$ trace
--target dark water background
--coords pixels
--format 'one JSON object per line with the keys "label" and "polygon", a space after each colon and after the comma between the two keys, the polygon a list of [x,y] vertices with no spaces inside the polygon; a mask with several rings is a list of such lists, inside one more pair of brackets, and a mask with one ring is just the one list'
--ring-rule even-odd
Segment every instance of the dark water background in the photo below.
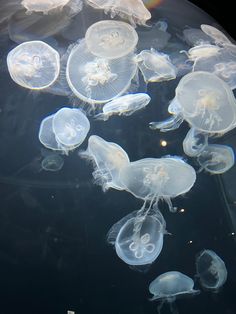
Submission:
{"label": "dark water background", "polygon": [[[118,258],[114,249],[106,243],[106,233],[114,223],[130,212],[139,208],[143,203],[125,192],[110,190],[104,194],[100,187],[93,184],[91,175],[92,167],[78,157],[77,151],[66,157],[63,169],[55,174],[41,170],[42,149],[37,136],[40,123],[43,118],[66,105],[67,99],[47,94],[35,94],[17,86],[10,78],[6,70],[5,59],[6,54],[15,44],[7,40],[7,46],[1,48],[1,65],[0,86],[1,90],[0,139],[0,314],[63,314],[70,310],[78,314],[147,314],[156,313],[157,304],[149,301],[148,285],[155,277],[164,272],[172,270],[178,270],[193,278],[196,272],[195,265],[195,255],[203,249],[213,249],[225,261],[228,271],[228,279],[222,290],[215,294],[204,292],[193,298],[183,299],[176,302],[180,314],[236,314],[236,259],[233,223],[228,213],[228,209],[219,180],[214,176],[203,173],[199,174],[194,188],[184,196],[173,200],[174,206],[186,209],[184,213],[171,214],[163,203],[162,211],[167,223],[167,229],[172,235],[165,236],[163,249],[159,257],[146,273],[134,271]],[[89,135],[96,134],[107,140],[118,143],[126,150],[132,160],[148,157],[160,157],[167,154],[183,155],[181,143],[188,129],[185,124],[178,130],[164,135],[150,130],[147,123],[155,118],[161,120],[166,114],[166,101],[174,96],[174,83],[164,82],[159,85],[149,84],[148,91],[152,97],[152,103],[146,110],[126,118],[115,117],[106,122],[92,121]],[[233,37],[235,29],[231,31],[227,18],[219,19],[223,14],[228,14],[228,10],[210,1],[204,7],[202,1],[192,1],[200,4],[221,22]],[[160,142],[164,138],[168,143],[167,148],[160,147]],[[168,305],[162,308],[162,314],[169,313]],[[194,160],[188,159],[189,163],[196,167]],[[87,145],[86,140],[80,148],[85,149]],[[236,184],[231,175],[231,185]],[[186,19],[191,19],[186,12]]]}

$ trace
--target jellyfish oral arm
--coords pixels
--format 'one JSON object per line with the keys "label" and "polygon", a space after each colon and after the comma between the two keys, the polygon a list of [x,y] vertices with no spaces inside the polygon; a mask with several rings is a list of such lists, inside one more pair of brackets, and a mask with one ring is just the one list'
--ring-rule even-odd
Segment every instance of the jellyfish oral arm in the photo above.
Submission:
{"label": "jellyfish oral arm", "polygon": [[173,130],[178,129],[180,125],[181,125],[184,120],[182,116],[183,115],[177,114],[179,115],[174,115],[171,117],[163,121],[159,122],[150,122],[149,125],[150,129],[155,130],[159,130],[162,132],[167,132]]}

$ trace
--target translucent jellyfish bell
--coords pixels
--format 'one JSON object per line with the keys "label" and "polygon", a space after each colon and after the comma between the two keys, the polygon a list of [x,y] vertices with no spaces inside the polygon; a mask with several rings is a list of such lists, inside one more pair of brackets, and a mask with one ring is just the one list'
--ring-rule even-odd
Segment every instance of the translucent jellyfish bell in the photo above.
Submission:
{"label": "translucent jellyfish bell", "polygon": [[106,189],[113,188],[119,190],[123,190],[124,186],[120,180],[120,170],[129,163],[129,158],[127,154],[120,146],[115,143],[105,141],[105,140],[98,136],[92,134],[88,141],[88,147],[86,151],[80,153],[80,156],[93,161],[95,169],[93,173],[94,178],[96,183],[102,186],[103,190],[108,190]]}
{"label": "translucent jellyfish bell", "polygon": [[203,32],[214,40],[216,44],[220,44],[222,45],[231,43],[231,42],[223,32],[222,32],[216,28],[210,25],[204,24],[203,25],[202,23],[201,28]]}
{"label": "translucent jellyfish bell", "polygon": [[30,12],[42,12],[47,13],[52,10],[57,8],[61,8],[71,1],[72,0],[49,0],[51,1],[45,0],[24,0],[20,3]]}
{"label": "translucent jellyfish bell", "polygon": [[56,154],[50,154],[44,158],[41,163],[42,168],[46,171],[55,172],[61,170],[64,164],[64,160],[63,159],[60,155]]}
{"label": "translucent jellyfish bell", "polygon": [[202,169],[199,170],[204,170],[211,173],[212,174],[220,174],[224,173],[229,170],[233,166],[235,162],[235,158],[233,149],[231,147],[224,145],[214,144],[212,144],[205,147],[198,157],[197,160]]}
{"label": "translucent jellyfish bell", "polygon": [[206,289],[209,290],[217,292],[217,290],[223,286],[227,279],[227,270],[224,262],[214,251],[210,250],[204,250],[198,254],[196,258],[196,262],[197,276],[199,277],[201,285]]}
{"label": "translucent jellyfish bell", "polygon": [[194,61],[200,58],[209,57],[216,55],[220,50],[221,48],[215,45],[205,44],[201,44],[203,45],[199,45],[192,48],[188,51],[188,56],[189,60]]}
{"label": "translucent jellyfish bell", "polygon": [[137,66],[134,61],[132,53],[119,59],[109,60],[105,58],[100,58],[93,55],[86,46],[85,41],[82,41],[73,48],[68,59],[66,73],[67,80],[70,87],[74,94],[81,99],[89,103],[102,103],[107,102],[123,94],[130,86],[131,82],[137,71]]}
{"label": "translucent jellyfish bell", "polygon": [[56,139],[55,134],[54,134],[52,125],[55,114],[53,114],[43,119],[40,125],[39,134],[39,140],[45,147],[50,149],[53,150],[61,150],[61,148],[59,144]]}
{"label": "translucent jellyfish bell", "polygon": [[93,24],[87,29],[85,36],[85,41],[88,48],[91,53],[98,57],[109,59],[113,59],[120,58],[134,51],[138,41],[138,35],[134,28],[127,23],[120,21],[103,20]]}
{"label": "translucent jellyfish bell", "polygon": [[205,149],[208,144],[208,136],[206,133],[198,132],[196,129],[192,128],[191,128],[187,134],[183,142],[183,149],[185,154],[191,157],[195,157],[201,154],[201,152]]}
{"label": "translucent jellyfish bell", "polygon": [[7,60],[8,69],[11,77],[16,83],[26,88],[37,90],[44,89],[48,87],[53,84],[56,80],[59,74],[60,70],[60,57],[57,51],[55,50],[47,44],[41,41],[29,41],[31,42],[26,42],[19,45],[8,53]]}
{"label": "translucent jellyfish bell", "polygon": [[158,199],[164,199],[168,204],[170,210],[174,212],[175,210],[172,205],[171,199],[177,196],[185,193],[191,189],[195,182],[196,178],[195,170],[181,159],[177,157],[169,157],[167,158],[147,158],[132,162],[123,167],[120,172],[120,179],[127,191],[131,193],[136,197],[144,200],[158,203]]}
{"label": "translucent jellyfish bell", "polygon": [[201,29],[195,28],[186,28],[183,32],[184,39],[185,39],[188,44],[192,46],[196,46],[204,44],[210,44],[212,41],[211,37],[205,34]]}
{"label": "translucent jellyfish bell", "polygon": [[165,221],[163,217],[159,211],[141,217],[137,215],[137,211],[136,211],[126,216],[114,225],[112,227],[108,233],[108,242],[115,245],[116,252],[120,259],[121,259],[127,264],[136,266],[141,265],[145,265],[153,263],[159,255],[162,249],[163,245],[163,236],[166,232],[165,227]]}

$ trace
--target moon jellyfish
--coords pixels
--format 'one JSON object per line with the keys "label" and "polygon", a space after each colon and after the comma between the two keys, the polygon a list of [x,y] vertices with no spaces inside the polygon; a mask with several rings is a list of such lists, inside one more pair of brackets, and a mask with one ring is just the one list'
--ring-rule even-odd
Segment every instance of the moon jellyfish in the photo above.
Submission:
{"label": "moon jellyfish", "polygon": [[215,75],[207,72],[192,72],[192,73],[185,75],[180,81],[176,89],[175,97],[169,105],[168,110],[172,115],[171,118],[161,122],[150,122],[150,128],[155,129],[159,129],[164,132],[178,128],[183,121],[186,120],[190,126],[201,132],[211,134],[224,134],[234,127],[236,116],[236,102],[232,91],[227,84]]}
{"label": "moon jellyfish", "polygon": [[120,172],[120,180],[125,187],[125,189],[136,197],[152,203],[157,207],[159,200],[164,199],[168,204],[170,211],[175,212],[176,210],[172,204],[171,199],[187,192],[191,189],[195,182],[196,178],[196,174],[194,168],[187,164],[180,157],[167,157],[163,158],[147,158],[132,162],[123,167]]}
{"label": "moon jellyfish", "polygon": [[205,148],[208,144],[208,136],[206,133],[198,132],[196,129],[192,128],[191,128],[187,134],[183,142],[183,149],[185,154],[191,157],[194,157],[199,155]]}
{"label": "moon jellyfish", "polygon": [[39,133],[38,138],[39,136],[39,141],[47,148],[53,150],[61,150],[61,148],[59,144],[56,139],[55,134],[52,127],[53,119],[55,114],[53,114],[43,119],[40,125]]}
{"label": "moon jellyfish", "polygon": [[89,120],[87,118],[80,109],[73,108],[61,108],[54,116],[52,125],[53,129],[54,134],[55,132],[56,140],[61,144],[67,147],[77,147],[83,142],[86,137],[88,132],[89,132],[90,126]]}
{"label": "moon jellyfish", "polygon": [[46,14],[50,11],[57,8],[62,8],[71,0],[50,0],[52,1],[44,0],[24,0],[20,3],[27,9],[28,12],[42,12]]}
{"label": "moon jellyfish", "polygon": [[208,250],[204,250],[198,254],[196,258],[196,262],[197,276],[199,277],[200,283],[205,289],[217,292],[224,284],[226,282],[227,278],[227,270],[224,262],[214,251],[210,250],[206,249]]}
{"label": "moon jellyfish", "polygon": [[201,26],[201,30],[207,35],[213,39],[216,44],[220,44],[222,45],[231,43],[231,42],[224,33],[219,30],[216,28],[210,25],[202,24]]}
{"label": "moon jellyfish", "polygon": [[150,101],[151,100],[150,96],[145,93],[138,93],[136,94],[130,94],[116,98],[110,102],[106,103],[103,107],[103,113],[96,115],[95,117],[100,120],[108,120],[110,116],[115,115],[123,115],[127,116],[131,115],[138,110],[140,110],[146,107]]}
{"label": "moon jellyfish", "polygon": [[37,90],[45,89],[51,85],[55,82],[59,74],[60,70],[60,58],[58,52],[51,47],[47,44],[41,41],[29,41],[31,42],[26,42],[19,45],[8,53],[7,60],[8,69],[11,77],[16,83],[26,88]]}
{"label": "moon jellyfish", "polygon": [[195,61],[200,58],[208,57],[216,55],[221,49],[221,48],[215,45],[205,44],[201,45],[199,45],[194,47],[190,49],[189,50],[187,54],[190,61]]}
{"label": "moon jellyfish", "polygon": [[47,171],[55,172],[61,170],[64,164],[64,160],[63,159],[60,155],[56,154],[51,154],[47,156],[42,160],[41,165],[44,170]]}
{"label": "moon jellyfish", "polygon": [[204,44],[210,44],[212,41],[211,37],[210,37],[206,34],[200,29],[196,28],[188,28],[184,30],[183,33],[184,38],[188,44],[192,46],[196,46]]}
{"label": "moon jellyfish", "polygon": [[90,26],[87,30],[85,36],[85,41],[89,51],[93,54],[98,57],[112,59],[120,58],[128,54],[134,50],[137,44],[138,40],[138,35],[134,28],[127,23],[119,21],[104,20],[96,23]]}
{"label": "moon jellyfish", "polygon": [[[158,211],[149,214],[144,217],[137,218],[137,211],[135,211],[121,219],[121,220],[114,224],[108,233],[108,243],[115,245],[116,252],[120,259],[124,261],[126,264],[136,266],[141,265],[145,265],[153,263],[159,255],[162,249],[163,245],[163,236],[166,232],[166,224],[162,214]],[[141,226],[138,225],[141,223]]]}
{"label": "moon jellyfish", "polygon": [[80,156],[92,161],[95,169],[93,173],[93,176],[97,184],[101,185],[104,191],[110,188],[113,188],[119,190],[123,190],[124,186],[120,180],[120,170],[129,163],[129,158],[127,154],[120,146],[115,143],[105,141],[105,140],[98,136],[92,134],[88,141],[88,147],[86,151],[80,153]]}
{"label": "moon jellyfish", "polygon": [[175,79],[177,74],[177,69],[171,62],[168,56],[168,55],[158,52],[152,48],[149,50],[145,50],[141,51],[138,55],[136,55],[135,59],[142,74],[146,83],[149,82],[158,82],[170,80]]}
{"label": "moon jellyfish", "polygon": [[105,11],[105,13],[109,12],[110,11],[112,19],[115,15],[119,15],[123,18],[128,18],[130,22],[134,25],[137,24],[146,25],[147,20],[151,19],[151,13],[147,10],[142,1],[143,0],[108,0],[86,0],[88,4],[96,9],[101,9]]}
{"label": "moon jellyfish", "polygon": [[197,160],[201,167],[200,171],[204,169],[206,171],[211,173],[212,174],[220,174],[224,173],[229,170],[233,166],[235,161],[234,152],[232,148],[228,146],[224,145],[212,144],[205,147],[198,157]]}
{"label": "moon jellyfish", "polygon": [[90,53],[84,41],[82,41],[72,49],[68,59],[66,73],[68,84],[75,95],[84,101],[90,103],[102,103],[107,102],[121,95],[128,90],[137,71],[137,67],[133,59],[133,54],[131,53],[124,57],[112,60],[97,57]]}

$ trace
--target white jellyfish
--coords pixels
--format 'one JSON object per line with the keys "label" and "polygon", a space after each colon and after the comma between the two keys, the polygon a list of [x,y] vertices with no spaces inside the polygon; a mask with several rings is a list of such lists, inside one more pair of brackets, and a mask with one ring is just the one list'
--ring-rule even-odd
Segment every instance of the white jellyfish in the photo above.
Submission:
{"label": "white jellyfish", "polygon": [[44,157],[44,158],[41,163],[42,169],[46,171],[55,172],[61,170],[64,164],[64,160],[63,159],[60,155],[56,154],[49,154],[48,156]]}
{"label": "white jellyfish", "polygon": [[115,15],[119,15],[122,17],[128,18],[129,20],[133,25],[138,24],[145,25],[147,21],[147,20],[151,19],[151,13],[147,10],[142,1],[143,0],[90,0],[86,0],[88,4],[96,9],[101,9],[105,11],[105,13],[110,12],[112,19]]}
{"label": "white jellyfish", "polygon": [[56,114],[51,114],[53,115],[48,116],[42,120],[41,125],[40,123],[39,135],[38,133],[39,141],[47,148],[53,150],[61,150],[60,144],[57,142],[53,129],[52,125],[54,116]]}
{"label": "white jellyfish", "polygon": [[113,100],[109,102],[104,105],[102,110],[103,112],[95,116],[96,119],[103,120],[108,120],[110,116],[115,115],[123,115],[127,116],[131,115],[135,112],[144,108],[147,106],[151,99],[149,95],[145,93],[137,93],[135,94],[130,94],[116,98]]}
{"label": "white jellyfish", "polygon": [[103,20],[93,24],[87,29],[85,36],[85,41],[89,51],[94,55],[101,58],[112,59],[120,58],[134,51],[138,41],[138,35],[134,28],[127,23],[120,21]]}
{"label": "white jellyfish", "polygon": [[201,153],[205,148],[208,144],[208,135],[205,133],[200,132],[193,128],[190,128],[190,129],[185,138],[183,142],[183,149],[185,154],[191,157],[195,157],[201,154]]}
{"label": "white jellyfish", "polygon": [[55,50],[47,44],[41,41],[30,41],[19,45],[8,53],[7,60],[8,69],[11,77],[16,83],[26,88],[37,90],[45,89],[51,85],[55,82],[59,74],[60,68],[60,57],[57,51]]}
{"label": "white jellyfish", "polygon": [[201,167],[199,171],[204,170],[212,174],[220,174],[224,173],[229,170],[233,166],[235,162],[235,158],[233,149],[230,147],[226,145],[212,144],[210,144],[203,149],[199,155],[197,159],[198,162]]}
{"label": "white jellyfish", "polygon": [[26,10],[31,13],[34,12],[42,12],[45,14],[47,14],[52,11],[56,10],[60,10],[65,6],[70,4],[70,6],[77,7],[78,13],[82,8],[82,1],[80,0],[49,0],[51,1],[45,0],[22,0],[21,3]]}
{"label": "white jellyfish", "polygon": [[108,242],[114,245],[118,256],[122,260],[129,265],[137,266],[142,265],[147,265],[153,263],[159,255],[162,249],[163,245],[163,236],[166,232],[166,224],[162,214],[158,211],[151,213],[145,216],[139,216],[137,211],[135,211],[121,219],[121,220],[114,224],[108,233]]}
{"label": "white jellyfish", "polygon": [[213,39],[216,44],[218,44],[222,45],[231,43],[231,42],[223,32],[216,28],[210,25],[204,24],[201,25],[201,30],[207,35]]}
{"label": "white jellyfish", "polygon": [[68,83],[71,89],[76,96],[86,102],[91,103],[102,103],[107,102],[121,95],[128,90],[137,71],[137,66],[133,59],[133,53],[127,55],[121,58],[110,60],[94,56],[87,48],[84,39],[79,44],[75,45],[72,49],[68,59],[66,73]]}
{"label": "white jellyfish", "polygon": [[188,50],[187,54],[190,61],[195,61],[200,58],[208,57],[216,55],[221,49],[221,48],[215,45],[207,44],[203,44],[194,47]]}
{"label": "white jellyfish", "polygon": [[168,55],[158,52],[152,48],[149,50],[145,50],[141,51],[137,56],[136,54],[135,61],[136,61],[141,72],[144,78],[145,82],[158,82],[171,80],[176,78],[177,73],[177,69],[171,62]]}
{"label": "white jellyfish", "polygon": [[188,44],[192,46],[196,46],[204,44],[210,44],[212,41],[211,37],[204,33],[201,29],[197,28],[187,28],[183,31],[183,35],[185,40]]}
{"label": "white jellyfish", "polygon": [[93,173],[93,176],[97,184],[101,185],[104,191],[110,188],[113,188],[119,190],[123,190],[124,186],[120,180],[120,170],[129,163],[129,158],[127,154],[120,146],[115,143],[105,141],[105,140],[98,136],[94,135],[89,137],[88,143],[88,147],[86,151],[80,152],[80,156],[92,161],[95,169]]}
{"label": "white jellyfish", "polygon": [[171,199],[187,192],[191,189],[195,182],[196,178],[196,174],[194,169],[179,157],[171,157],[159,158],[147,158],[132,162],[123,167],[120,172],[120,180],[125,187],[125,189],[136,197],[142,199],[146,202],[150,202],[150,208],[154,203],[154,207],[158,205],[159,200],[164,199],[168,204],[170,211],[175,212],[176,210],[172,204]]}
{"label": "white jellyfish", "polygon": [[208,250],[204,250],[197,255],[196,260],[196,264],[197,276],[199,277],[200,283],[204,289],[216,292],[223,286],[227,279],[227,270],[224,262],[214,251],[207,249]]}

